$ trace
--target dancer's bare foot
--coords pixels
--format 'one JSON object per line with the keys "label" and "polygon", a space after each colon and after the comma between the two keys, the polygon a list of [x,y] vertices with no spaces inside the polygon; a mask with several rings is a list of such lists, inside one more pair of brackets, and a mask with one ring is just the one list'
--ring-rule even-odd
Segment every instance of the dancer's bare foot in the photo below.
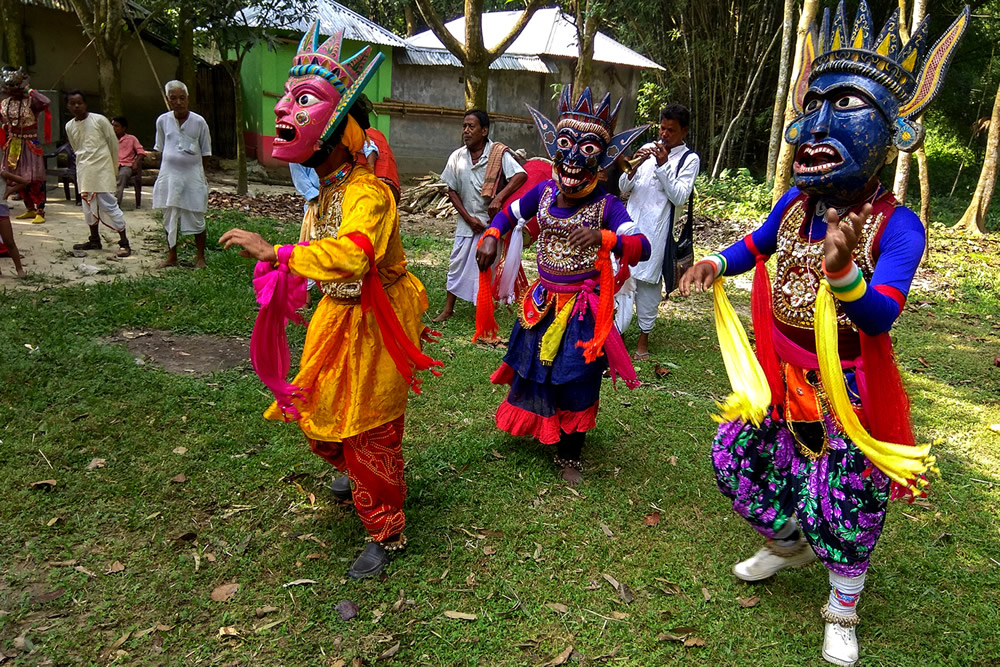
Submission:
{"label": "dancer's bare foot", "polygon": [[18,278],[23,278],[27,275],[24,269],[19,267],[16,271],[16,273]]}
{"label": "dancer's bare foot", "polygon": [[444,322],[449,319],[453,316],[453,311],[448,310],[444,310],[434,318],[432,320],[433,323],[439,324]]}
{"label": "dancer's bare foot", "polygon": [[197,269],[202,269],[207,268],[207,264],[204,257],[200,256],[196,258],[195,267]]}
{"label": "dancer's bare foot", "polygon": [[157,268],[161,268],[161,269],[165,268],[174,267],[178,265],[178,261],[175,259],[171,259],[169,258],[164,260],[157,264]]}
{"label": "dancer's bare foot", "polygon": [[582,483],[583,479],[582,473],[575,468],[570,466],[565,466],[561,472],[562,479],[567,482],[570,486],[575,487]]}

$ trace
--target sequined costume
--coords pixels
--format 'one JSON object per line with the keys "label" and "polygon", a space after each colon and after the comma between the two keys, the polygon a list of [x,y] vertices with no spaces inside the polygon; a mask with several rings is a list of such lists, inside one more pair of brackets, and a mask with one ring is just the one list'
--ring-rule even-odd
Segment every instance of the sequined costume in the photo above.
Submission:
{"label": "sequined costume", "polygon": [[[827,9],[818,33],[813,29],[806,37],[793,90],[797,117],[786,129],[785,140],[795,145],[794,186],[777,202],[765,224],[742,240],[698,263],[687,275],[715,275],[716,318],[721,349],[735,393],[722,406],[724,418],[711,451],[718,485],[736,512],[769,541],[764,548],[732,569],[737,578],[760,581],[784,568],[819,560],[827,567],[831,593],[821,612],[825,626],[823,656],[830,663],[851,666],[860,657],[854,628],[859,621],[856,609],[872,554],[883,528],[889,497],[925,493],[925,473],[936,469],[928,446],[915,446],[907,400],[894,363],[888,332],[901,314],[926,241],[922,222],[878,183],[878,173],[894,149],[911,150],[918,146],[923,132],[918,119],[939,89],[956,46],[969,20],[968,7],[928,53],[926,19],[904,46],[900,41],[897,11],[877,34],[867,4],[862,0],[851,32],[841,3],[832,19]],[[721,277],[741,274],[755,268],[752,301],[756,356],[721,287]],[[773,257],[775,269],[771,277],[764,262]]]}
{"label": "sequined costume", "polygon": [[[506,399],[500,404],[496,416],[497,427],[513,435],[527,435],[558,448],[557,464],[582,470],[581,455],[585,433],[595,427],[602,377],[611,362],[612,377],[622,374],[630,388],[638,384],[619,334],[610,321],[615,288],[609,256],[613,253],[627,267],[649,257],[650,247],[644,235],[627,233],[633,226],[623,204],[597,184],[597,175],[644,127],[613,135],[617,107],[612,111],[608,94],[600,105],[595,105],[587,88],[573,105],[569,85],[563,91],[558,126],[529,107],[554,162],[552,179],[539,184],[497,214],[486,234],[499,238],[515,227],[536,215],[539,229],[537,244],[538,280],[529,287],[517,305],[518,320],[513,329],[502,366],[492,375],[492,383],[512,385]],[[582,228],[601,232],[601,244],[582,248],[569,242],[572,233]],[[482,312],[488,305],[480,298],[477,316],[477,335],[481,334]],[[480,280],[480,295],[488,291],[489,280],[485,272]],[[519,267],[521,257],[508,257],[505,262]]]}
{"label": "sequined costume", "polygon": [[46,172],[42,146],[39,140],[39,120],[44,121],[46,142],[50,140],[50,114],[48,110],[50,100],[38,91],[28,87],[28,75],[22,70],[5,67],[3,71],[3,84],[8,96],[0,101],[0,143],[3,149],[3,168],[30,181],[21,194],[27,211],[19,217],[31,218],[36,222],[44,222]]}

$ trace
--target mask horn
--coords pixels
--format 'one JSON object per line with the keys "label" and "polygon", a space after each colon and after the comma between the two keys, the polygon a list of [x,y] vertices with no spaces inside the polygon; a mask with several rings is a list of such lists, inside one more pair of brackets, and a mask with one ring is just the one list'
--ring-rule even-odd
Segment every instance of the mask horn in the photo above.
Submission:
{"label": "mask horn", "polygon": [[970,13],[968,4],[952,25],[942,36],[928,54],[920,71],[912,97],[901,106],[898,113],[899,117],[907,120],[919,116],[939,92],[955,50],[968,25]]}
{"label": "mask horn", "polygon": [[804,98],[809,86],[809,77],[811,73],[812,63],[816,56],[816,45],[817,37],[815,31],[811,30],[806,34],[799,60],[798,74],[793,87],[792,105],[797,114],[802,115],[804,108]]}
{"label": "mask horn", "polygon": [[525,105],[534,121],[544,147],[550,158],[554,158],[556,150],[556,128],[554,124],[539,111],[528,105]]}

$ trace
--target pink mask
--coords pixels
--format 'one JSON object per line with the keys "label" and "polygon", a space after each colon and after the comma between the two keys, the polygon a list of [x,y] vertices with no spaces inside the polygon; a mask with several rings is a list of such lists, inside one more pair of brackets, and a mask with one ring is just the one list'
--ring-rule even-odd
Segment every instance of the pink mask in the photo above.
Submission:
{"label": "pink mask", "polygon": [[272,157],[287,162],[303,163],[322,147],[324,132],[342,97],[334,85],[319,76],[305,76],[303,77],[290,77],[285,86],[285,93],[275,106],[276,122],[276,135],[272,149]]}

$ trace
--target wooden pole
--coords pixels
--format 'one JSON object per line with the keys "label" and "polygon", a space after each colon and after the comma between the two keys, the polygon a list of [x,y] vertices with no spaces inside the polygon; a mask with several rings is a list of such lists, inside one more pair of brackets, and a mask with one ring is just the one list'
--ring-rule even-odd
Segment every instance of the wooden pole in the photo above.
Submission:
{"label": "wooden pole", "polygon": [[164,102],[167,111],[170,111],[170,105],[162,85],[145,45],[140,32],[136,27],[134,20],[129,12],[128,17],[129,22],[130,22],[144,54],[150,67],[155,80],[156,80],[160,94]]}

